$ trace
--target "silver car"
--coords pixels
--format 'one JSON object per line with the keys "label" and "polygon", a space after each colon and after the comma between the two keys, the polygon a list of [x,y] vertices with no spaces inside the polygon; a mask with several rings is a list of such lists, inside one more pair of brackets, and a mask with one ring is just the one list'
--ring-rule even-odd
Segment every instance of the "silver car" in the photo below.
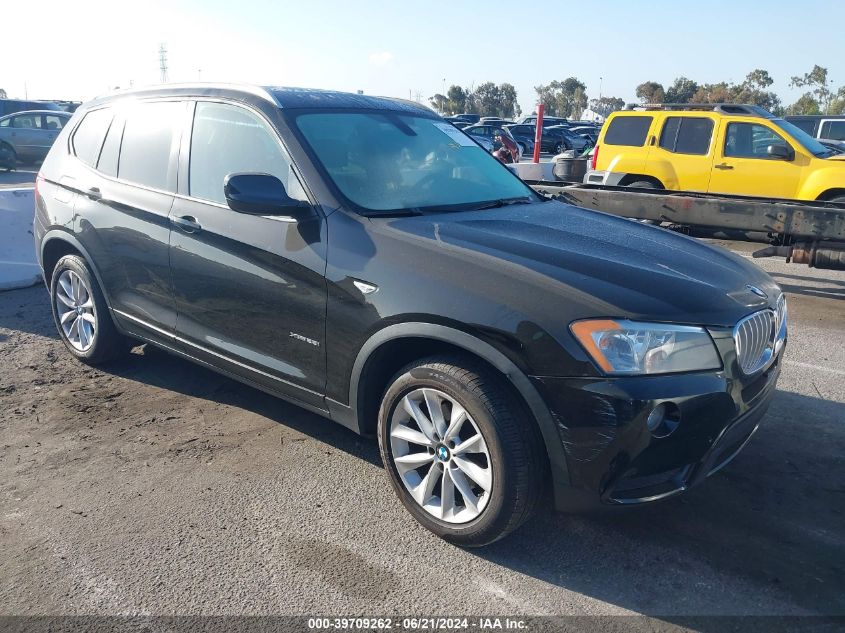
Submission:
{"label": "silver car", "polygon": [[26,163],[39,161],[44,159],[58,134],[71,117],[71,113],[46,110],[34,110],[14,113],[0,118],[0,167],[13,168],[17,161]]}

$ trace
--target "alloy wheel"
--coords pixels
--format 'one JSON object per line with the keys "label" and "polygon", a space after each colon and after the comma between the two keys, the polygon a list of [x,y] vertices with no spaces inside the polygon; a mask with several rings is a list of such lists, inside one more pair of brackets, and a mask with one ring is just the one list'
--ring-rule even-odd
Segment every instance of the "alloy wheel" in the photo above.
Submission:
{"label": "alloy wheel", "polygon": [[97,328],[96,318],[91,290],[79,274],[71,270],[64,270],[60,275],[55,290],[55,303],[60,325],[63,333],[68,342],[78,351],[83,353],[89,350],[93,344]]}
{"label": "alloy wheel", "polygon": [[478,517],[488,505],[493,485],[493,473],[488,447],[478,427],[461,404],[440,390],[429,388],[418,388],[406,394],[394,409],[390,425],[390,445],[392,458],[404,486],[416,503],[437,519],[450,523],[466,523]]}

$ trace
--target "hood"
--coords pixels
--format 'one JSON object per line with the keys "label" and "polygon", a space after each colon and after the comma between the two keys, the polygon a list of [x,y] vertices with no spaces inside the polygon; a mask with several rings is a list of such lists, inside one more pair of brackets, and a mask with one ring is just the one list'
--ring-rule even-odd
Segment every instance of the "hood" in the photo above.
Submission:
{"label": "hood", "polygon": [[[577,208],[555,200],[488,210],[418,216],[390,220],[390,230],[402,233],[403,241],[438,249],[439,262],[449,262],[452,279],[463,279],[468,292],[482,285],[485,292],[498,292],[505,304],[526,289],[546,302],[565,304],[566,312],[580,318],[604,316],[690,324],[731,326],[744,315],[774,303],[781,292],[773,280],[750,260],[671,231],[598,212]],[[508,291],[508,284],[496,283],[503,278],[524,289],[517,295]],[[748,288],[752,285],[768,296],[763,299]],[[482,283],[482,274],[490,280]]]}

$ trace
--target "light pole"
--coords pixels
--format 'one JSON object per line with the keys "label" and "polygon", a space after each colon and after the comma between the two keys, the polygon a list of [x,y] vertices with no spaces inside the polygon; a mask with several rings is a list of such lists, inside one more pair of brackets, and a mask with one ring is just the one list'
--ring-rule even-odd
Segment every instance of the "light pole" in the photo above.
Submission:
{"label": "light pole", "polygon": [[603,77],[600,76],[600,81],[599,98],[599,102],[601,102],[602,94]]}

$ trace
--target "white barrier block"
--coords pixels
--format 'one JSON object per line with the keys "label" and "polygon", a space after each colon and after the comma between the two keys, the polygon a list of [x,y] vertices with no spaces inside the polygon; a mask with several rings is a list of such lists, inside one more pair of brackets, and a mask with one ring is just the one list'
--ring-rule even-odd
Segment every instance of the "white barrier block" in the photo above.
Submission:
{"label": "white barrier block", "polygon": [[36,257],[32,227],[34,208],[34,189],[29,188],[0,189],[0,290],[5,290],[28,287],[41,281],[41,276]]}

